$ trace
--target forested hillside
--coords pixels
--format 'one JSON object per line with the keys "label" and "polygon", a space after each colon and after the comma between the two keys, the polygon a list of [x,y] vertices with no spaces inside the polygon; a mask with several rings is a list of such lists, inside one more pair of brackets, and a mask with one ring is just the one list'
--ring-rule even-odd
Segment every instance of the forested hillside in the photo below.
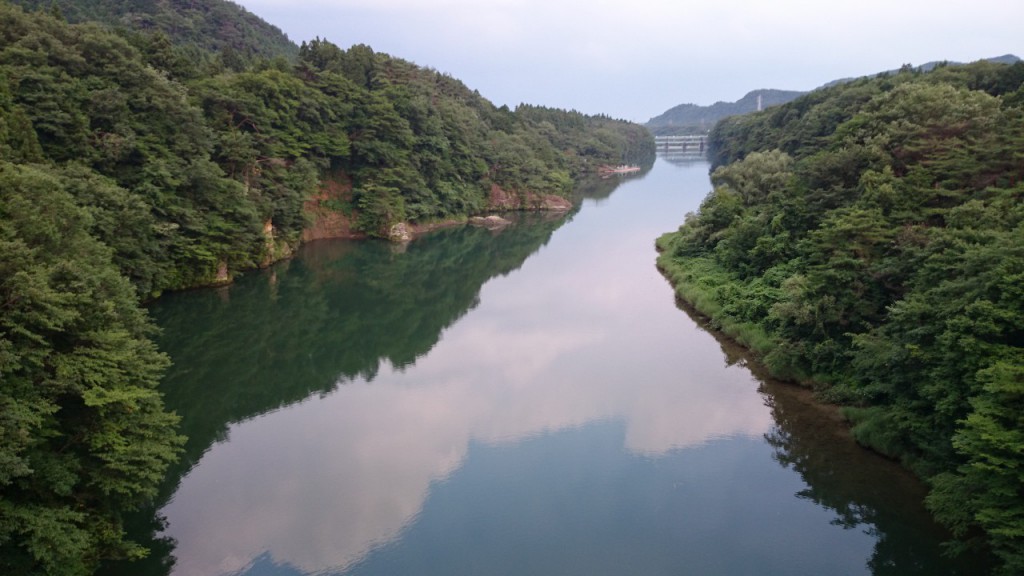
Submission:
{"label": "forested hillside", "polygon": [[116,28],[147,33],[157,33],[189,51],[192,58],[219,55],[231,65],[239,65],[259,57],[270,59],[280,56],[293,60],[299,48],[278,28],[254,15],[232,1],[219,0],[8,0],[30,11],[54,11],[71,23],[100,22]]}
{"label": "forested hillside", "polygon": [[0,47],[0,108],[10,120],[5,141],[8,162],[44,162],[65,181],[97,220],[92,232],[115,251],[115,260],[144,295],[215,282],[288,253],[297,244],[309,214],[308,203],[319,200],[352,220],[355,231],[385,237],[393,224],[462,216],[485,209],[492,185],[521,193],[566,194],[574,179],[601,163],[653,157],[653,144],[643,127],[609,119],[556,110],[498,108],[453,78],[358,45],[346,51],[322,39],[304,43],[294,66],[281,59],[265,60],[240,72],[182,57],[182,48],[137,35],[125,39],[93,24],[69,26],[46,13],[26,14],[15,8],[3,8]]}
{"label": "forested hillside", "polygon": [[934,514],[968,544],[986,543],[1004,562],[1004,574],[1024,574],[1024,205],[1024,64],[977,64],[863,79],[825,89],[761,113],[725,119],[710,134],[714,189],[678,231],[659,238],[660,264],[682,297],[710,317],[713,323],[756,351],[775,374],[815,385],[824,398],[844,404],[856,440],[911,467],[932,485],[927,503]]}
{"label": "forested hillside", "polygon": [[[166,291],[229,281],[234,273],[289,255],[316,219],[332,216],[358,235],[388,236],[396,224],[458,219],[486,209],[495,189],[527,206],[545,195],[568,195],[575,182],[604,163],[653,162],[654,144],[644,127],[610,119],[536,107],[498,108],[454,78],[360,46],[344,50],[320,38],[301,46],[294,61],[281,57],[231,58],[164,33],[114,31],[98,23],[69,24],[63,15],[85,18],[119,13],[120,7],[160,7],[153,19],[185,14],[171,2],[55,2],[34,13],[0,1],[0,553],[0,572],[7,574],[89,574],[102,559],[139,555],[142,549],[124,540],[120,515],[151,498],[168,465],[178,457],[183,439],[175,433],[176,417],[166,412],[155,388],[168,361],[149,340],[153,328],[138,303]],[[222,10],[225,4],[211,1],[186,4]],[[242,37],[253,34],[243,22],[232,21]],[[203,39],[203,20],[187,20]]]}

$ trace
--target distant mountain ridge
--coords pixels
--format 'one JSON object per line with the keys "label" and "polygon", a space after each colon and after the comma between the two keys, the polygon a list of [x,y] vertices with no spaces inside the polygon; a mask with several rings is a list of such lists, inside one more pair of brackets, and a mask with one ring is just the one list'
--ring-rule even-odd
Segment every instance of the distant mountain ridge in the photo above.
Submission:
{"label": "distant mountain ridge", "polygon": [[18,5],[29,11],[40,10],[50,11],[56,9],[70,23],[96,21],[110,26],[145,32],[163,32],[176,44],[192,44],[212,52],[232,51],[244,59],[259,57],[270,59],[281,56],[292,60],[298,55],[298,47],[283,31],[230,0],[9,0],[13,4]]}
{"label": "distant mountain ridge", "polygon": [[[663,113],[650,119],[645,125],[654,135],[693,133],[701,133],[710,130],[716,122],[726,117],[754,112],[758,110],[758,96],[762,109],[791,101],[809,92],[773,89],[758,89],[750,92],[736,102],[726,102],[720,101],[708,106],[686,103],[675,106]],[[928,72],[938,67],[963,65],[963,63],[948,61],[932,61],[912,68],[919,71]],[[1015,55],[1008,54],[983,60],[989,62],[1011,65],[1022,60]],[[853,77],[834,80],[814,89],[816,90],[855,80]],[[900,68],[881,72],[875,75],[896,74],[909,65]]]}
{"label": "distant mountain ridge", "polygon": [[656,134],[683,131],[707,131],[719,120],[728,116],[750,113],[758,110],[759,101],[762,108],[785,103],[797,98],[807,92],[772,89],[760,89],[749,92],[736,102],[719,101],[709,106],[704,106],[688,103],[676,106],[649,120],[645,125]]}

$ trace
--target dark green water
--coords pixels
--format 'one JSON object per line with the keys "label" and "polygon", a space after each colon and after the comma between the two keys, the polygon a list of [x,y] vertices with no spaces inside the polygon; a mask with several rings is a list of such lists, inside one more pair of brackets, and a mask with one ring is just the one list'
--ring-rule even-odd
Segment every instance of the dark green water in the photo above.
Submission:
{"label": "dark green water", "polygon": [[171,295],[151,308],[164,333],[160,344],[176,361],[164,385],[167,404],[182,415],[188,455],[168,479],[157,520],[152,513],[136,519],[136,536],[153,546],[150,560],[111,571],[157,575],[611,575],[978,574],[977,559],[947,560],[939,552],[944,537],[920,506],[921,488],[897,467],[854,446],[832,413],[813,404],[805,392],[764,379],[730,344],[719,340],[675,304],[671,288],[654,268],[654,237],[677,226],[709,190],[706,163],[674,165],[660,160],[648,174],[588,192],[578,210],[565,219],[527,218],[499,233],[467,227],[439,231],[399,249],[384,243],[321,242],[307,246],[296,258],[223,289]]}

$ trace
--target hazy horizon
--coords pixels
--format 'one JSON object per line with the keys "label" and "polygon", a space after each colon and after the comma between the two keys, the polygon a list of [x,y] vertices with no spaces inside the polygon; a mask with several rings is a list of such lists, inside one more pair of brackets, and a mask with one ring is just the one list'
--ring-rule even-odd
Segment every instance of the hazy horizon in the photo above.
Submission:
{"label": "hazy horizon", "polygon": [[283,30],[296,44],[319,36],[345,48],[358,43],[454,76],[498,105],[536,104],[644,122],[681,103],[708,105],[718,101],[735,101],[754,89],[810,90],[836,79],[869,75],[886,70],[944,60],[965,62],[1023,52],[1019,23],[1024,20],[1024,4],[995,0],[896,3],[871,0],[842,5],[794,0],[773,3],[733,0],[709,3],[638,0],[627,5],[605,1],[467,0],[235,0],[240,5]]}

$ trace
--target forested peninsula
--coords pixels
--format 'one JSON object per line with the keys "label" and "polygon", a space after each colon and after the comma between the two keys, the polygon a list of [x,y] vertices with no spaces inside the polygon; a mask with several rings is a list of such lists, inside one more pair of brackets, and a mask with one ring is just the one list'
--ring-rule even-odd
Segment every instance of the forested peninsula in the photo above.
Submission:
{"label": "forested peninsula", "polygon": [[[230,282],[234,274],[289,256],[302,241],[322,237],[390,237],[495,209],[565,208],[573,185],[605,163],[653,163],[654,141],[642,126],[609,118],[535,106],[497,107],[453,77],[358,45],[345,50],[321,38],[297,46],[271,33],[269,42],[250,41],[270,29],[231,2],[196,0],[179,10],[173,2],[26,2],[35,12],[0,0],[0,572],[7,574],[90,574],[102,560],[141,556],[145,550],[124,538],[122,515],[152,499],[167,468],[179,458],[184,440],[156,389],[169,360],[151,341],[154,328],[139,304],[166,291]],[[216,30],[221,42],[201,42],[206,30]]]}
{"label": "forested peninsula", "polygon": [[713,190],[677,231],[659,238],[659,265],[683,299],[709,318],[711,323],[753,350],[776,376],[813,385],[825,400],[841,404],[858,442],[907,465],[930,484],[927,506],[959,539],[956,546],[988,546],[1002,562],[1003,574],[1024,574],[1024,102],[1024,64],[979,63],[963,66],[940,66],[927,73],[910,69],[833,86],[757,114],[726,118],[710,133]]}

